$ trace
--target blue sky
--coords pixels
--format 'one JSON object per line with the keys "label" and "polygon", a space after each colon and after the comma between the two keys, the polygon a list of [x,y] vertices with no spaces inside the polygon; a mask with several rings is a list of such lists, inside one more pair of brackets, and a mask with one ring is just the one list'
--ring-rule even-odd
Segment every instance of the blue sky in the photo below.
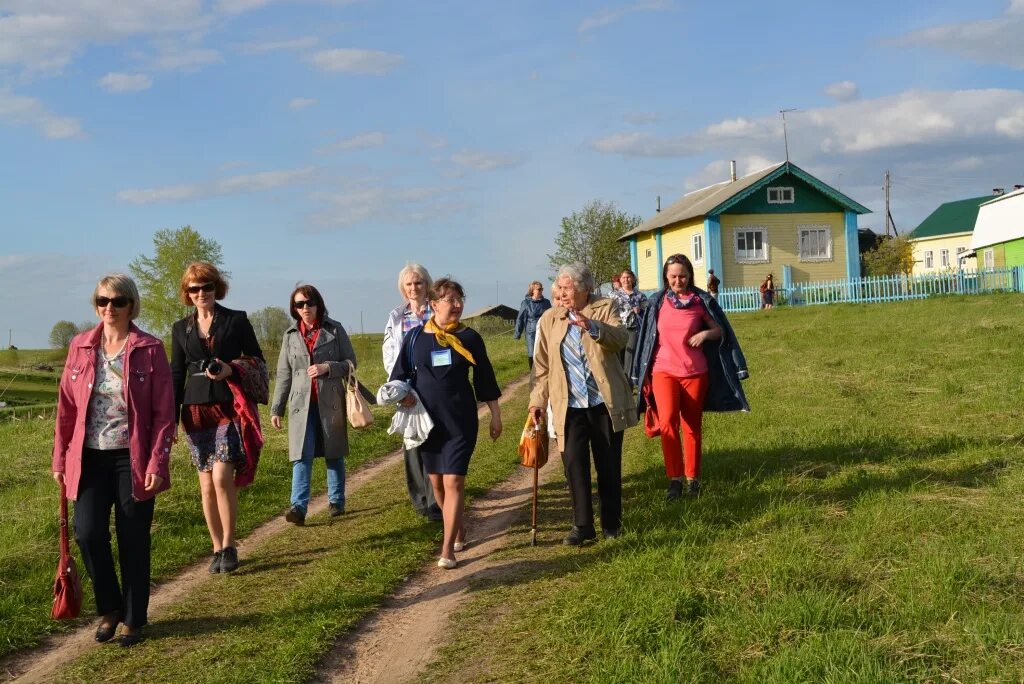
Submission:
{"label": "blue sky", "polygon": [[730,158],[746,173],[784,158],[779,109],[788,108],[790,159],[877,212],[861,218],[862,226],[881,227],[883,172],[893,170],[893,215],[899,229],[911,229],[939,203],[1024,183],[1024,2],[691,2],[664,0],[621,2],[416,2],[300,0],[0,0],[0,231],[0,327],[22,348],[43,346],[56,319],[84,320],[93,315],[87,301],[96,278],[151,250],[154,230],[190,225],[222,244],[233,283],[226,305],[251,310],[284,303],[297,280],[320,286],[333,315],[354,332],[380,330],[397,297],[395,275],[408,259],[423,262],[435,276],[449,273],[466,284],[471,310],[496,301],[516,306],[531,279],[550,277],[547,260],[561,218],[597,198],[644,217],[687,191],[727,178]]}

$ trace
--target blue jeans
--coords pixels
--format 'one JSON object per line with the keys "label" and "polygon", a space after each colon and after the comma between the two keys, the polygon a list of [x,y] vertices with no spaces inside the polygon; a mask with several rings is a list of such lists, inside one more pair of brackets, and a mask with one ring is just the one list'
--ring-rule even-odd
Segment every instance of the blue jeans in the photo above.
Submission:
{"label": "blue jeans", "polygon": [[[310,498],[310,484],[314,458],[316,454],[318,442],[322,447],[322,439],[317,439],[321,429],[321,423],[318,406],[314,402],[310,402],[301,460],[293,462],[291,505],[306,513]],[[326,459],[328,494],[329,502],[345,509],[345,466],[344,457],[334,459]]]}

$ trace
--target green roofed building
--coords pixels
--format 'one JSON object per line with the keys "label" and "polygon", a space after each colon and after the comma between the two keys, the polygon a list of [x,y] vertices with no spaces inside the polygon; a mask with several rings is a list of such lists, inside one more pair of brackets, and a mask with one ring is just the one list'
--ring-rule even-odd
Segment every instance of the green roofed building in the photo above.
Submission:
{"label": "green roofed building", "polygon": [[964,266],[963,261],[971,252],[971,241],[980,206],[993,198],[993,194],[947,202],[935,209],[909,236],[914,248],[914,275],[956,270]]}

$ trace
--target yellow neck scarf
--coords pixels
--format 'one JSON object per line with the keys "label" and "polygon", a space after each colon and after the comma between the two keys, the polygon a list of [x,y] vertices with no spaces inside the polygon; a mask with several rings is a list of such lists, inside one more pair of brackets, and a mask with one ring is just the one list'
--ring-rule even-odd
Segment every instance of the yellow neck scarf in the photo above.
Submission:
{"label": "yellow neck scarf", "polygon": [[466,328],[461,322],[451,323],[442,327],[436,323],[432,316],[423,329],[427,332],[433,333],[438,344],[443,347],[451,347],[458,353],[475,366],[475,360],[473,356],[465,347],[454,333]]}

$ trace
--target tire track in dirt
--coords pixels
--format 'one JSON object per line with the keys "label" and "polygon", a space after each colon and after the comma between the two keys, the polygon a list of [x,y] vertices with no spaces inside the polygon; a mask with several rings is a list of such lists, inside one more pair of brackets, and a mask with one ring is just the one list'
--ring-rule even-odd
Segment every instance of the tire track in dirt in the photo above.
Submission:
{"label": "tire track in dirt", "polygon": [[[98,644],[94,639],[96,619],[71,632],[43,637],[39,647],[7,658],[0,666],[0,677],[4,681],[16,681],[24,683],[54,681],[62,667],[92,648],[109,647],[111,644]],[[149,606],[150,622],[156,621],[172,606],[210,580],[212,576],[206,571],[210,559],[204,558],[165,583],[153,588]],[[346,493],[353,494],[403,458],[403,450],[399,449],[366,464],[347,476]],[[286,532],[292,525],[286,522],[282,514],[261,525],[246,537],[236,542],[241,552],[246,546],[255,547],[275,536]],[[510,383],[504,388],[499,402],[503,404],[514,396],[529,380],[529,376],[524,376]],[[329,504],[325,493],[310,501],[307,515],[311,517],[325,511]],[[481,416],[487,408],[480,406]]]}

